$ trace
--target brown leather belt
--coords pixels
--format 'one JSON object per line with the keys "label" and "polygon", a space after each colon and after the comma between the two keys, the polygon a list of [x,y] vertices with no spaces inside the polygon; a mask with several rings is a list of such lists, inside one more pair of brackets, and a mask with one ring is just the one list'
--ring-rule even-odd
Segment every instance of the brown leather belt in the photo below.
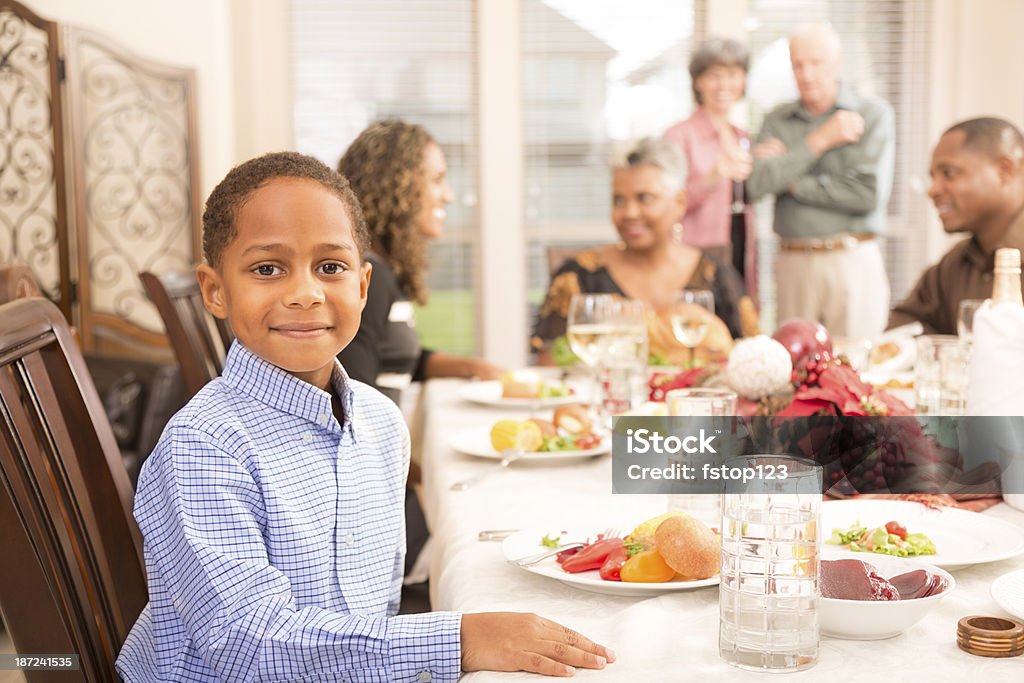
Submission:
{"label": "brown leather belt", "polygon": [[820,238],[798,239],[783,239],[780,244],[780,251],[803,253],[826,252],[853,248],[863,242],[874,240],[877,236],[872,233],[860,233],[856,234],[844,233]]}

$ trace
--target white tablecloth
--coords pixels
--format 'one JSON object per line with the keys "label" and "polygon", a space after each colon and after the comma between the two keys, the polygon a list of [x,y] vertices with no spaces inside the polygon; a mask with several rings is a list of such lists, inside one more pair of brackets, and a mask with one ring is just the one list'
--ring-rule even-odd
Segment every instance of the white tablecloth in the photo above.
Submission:
{"label": "white tablecloth", "polygon": [[[712,676],[724,680],[766,679],[767,674],[742,672],[723,663],[718,656],[718,590],[714,587],[647,598],[625,598],[586,592],[506,564],[499,543],[478,541],[478,533],[485,529],[622,527],[665,511],[666,498],[656,495],[611,495],[611,456],[556,465],[520,462],[465,491],[452,492],[449,485],[493,466],[494,462],[456,453],[446,445],[451,434],[463,428],[486,425],[513,413],[463,402],[458,397],[459,380],[434,380],[427,385],[423,398],[426,408],[423,438],[424,506],[433,535],[431,594],[434,609],[464,611],[530,611],[564,624],[613,649],[619,660],[602,671],[578,670],[576,680],[656,682],[699,680]],[[969,655],[956,648],[956,623],[961,617],[974,614],[1006,615],[988,594],[992,581],[1000,575],[1024,567],[1024,555],[1013,559],[955,570],[958,588],[921,622],[898,637],[880,641],[856,642],[822,637],[817,665],[806,671],[783,676],[801,681],[1024,681],[1024,657],[992,659]],[[463,676],[466,682],[529,680],[550,680],[536,675],[479,672]],[[1024,526],[1024,514],[1002,503],[983,513]]]}

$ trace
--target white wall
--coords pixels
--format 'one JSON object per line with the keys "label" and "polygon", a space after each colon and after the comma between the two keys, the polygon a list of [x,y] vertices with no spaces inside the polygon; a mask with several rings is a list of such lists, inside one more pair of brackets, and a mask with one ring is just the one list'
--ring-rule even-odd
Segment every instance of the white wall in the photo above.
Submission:
{"label": "white wall", "polygon": [[23,0],[32,10],[46,19],[96,30],[138,55],[174,65],[194,68],[197,74],[198,128],[200,148],[200,185],[203,198],[235,162],[235,105],[231,41],[230,0],[164,0],[158,1],[114,0]]}
{"label": "white wall", "polygon": [[[930,118],[927,123],[932,147],[943,131],[958,120],[987,115],[1004,118],[1024,128],[1024,48],[1020,40],[1020,27],[1024,25],[1024,3],[1019,0],[934,0],[931,45],[931,95]],[[961,236],[947,237],[932,213],[928,247],[929,261],[935,261]]]}

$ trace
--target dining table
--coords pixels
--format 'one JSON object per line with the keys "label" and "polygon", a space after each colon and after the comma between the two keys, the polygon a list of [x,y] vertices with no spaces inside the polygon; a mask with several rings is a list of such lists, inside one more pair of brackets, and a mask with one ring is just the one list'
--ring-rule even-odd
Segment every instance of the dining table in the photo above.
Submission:
{"label": "dining table", "polygon": [[[617,528],[627,534],[635,524],[666,511],[668,503],[664,494],[630,495],[612,493],[612,460],[609,454],[585,458],[515,461],[503,469],[490,459],[460,453],[450,445],[451,437],[463,430],[488,427],[501,418],[525,419],[538,412],[536,406],[514,409],[464,400],[465,380],[438,379],[424,385],[415,427],[423,473],[422,499],[432,538],[430,545],[430,593],[432,609],[467,613],[499,611],[532,612],[571,628],[612,649],[617,659],[602,670],[577,670],[577,680],[630,681],[748,680],[763,679],[769,674],[734,669],[718,656],[719,588],[715,586],[629,597],[593,592],[509,564],[499,542],[481,540],[481,532],[538,529],[548,530]],[[994,658],[975,656],[958,649],[956,642],[957,621],[967,615],[1008,616],[990,595],[990,586],[999,576],[1024,567],[1024,555],[953,570],[957,585],[925,618],[900,635],[883,640],[859,641],[821,637],[817,662],[812,668],[780,676],[801,681],[1024,681],[1024,657]],[[464,674],[465,683],[542,679],[538,674],[480,671]],[[1024,513],[1000,502],[981,514],[1024,527]],[[452,490],[452,485],[485,472],[489,475],[464,490]]]}

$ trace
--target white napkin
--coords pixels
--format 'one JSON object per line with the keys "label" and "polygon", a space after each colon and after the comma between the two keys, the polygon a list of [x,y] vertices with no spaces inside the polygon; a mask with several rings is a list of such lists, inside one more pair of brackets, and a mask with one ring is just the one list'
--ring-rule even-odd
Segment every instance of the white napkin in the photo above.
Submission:
{"label": "white napkin", "polygon": [[976,313],[973,324],[973,345],[971,356],[967,397],[967,414],[972,416],[983,415],[1024,415],[1024,311],[1024,307],[1003,303],[994,305],[989,300]]}
{"label": "white napkin", "polygon": [[[977,311],[973,324],[973,338],[967,399],[967,414],[973,416],[997,415],[1004,416],[1024,416],[1024,343],[1024,307],[1006,303],[994,305],[989,300]],[[1004,502],[1016,508],[1024,510],[1024,495],[1021,482],[1024,478],[1023,464],[1014,459],[1003,474]],[[1015,452],[1020,447],[1017,443],[1010,451]]]}

